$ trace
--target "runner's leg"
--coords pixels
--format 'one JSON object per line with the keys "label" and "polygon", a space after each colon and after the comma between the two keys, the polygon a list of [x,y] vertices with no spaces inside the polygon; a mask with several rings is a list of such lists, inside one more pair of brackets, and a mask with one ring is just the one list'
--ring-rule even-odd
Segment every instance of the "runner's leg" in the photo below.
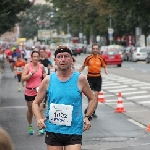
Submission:
{"label": "runner's leg", "polygon": [[64,150],[63,147],[64,146],[53,146],[47,145],[47,150]]}
{"label": "runner's leg", "polygon": [[30,126],[32,123],[33,113],[32,109],[32,105],[33,101],[27,101],[27,108],[28,106],[27,115],[27,120]]}

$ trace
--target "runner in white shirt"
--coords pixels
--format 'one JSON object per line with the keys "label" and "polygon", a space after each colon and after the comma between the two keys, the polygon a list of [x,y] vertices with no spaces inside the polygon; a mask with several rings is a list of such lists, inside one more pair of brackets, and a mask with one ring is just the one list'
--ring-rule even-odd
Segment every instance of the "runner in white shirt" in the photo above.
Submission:
{"label": "runner in white shirt", "polygon": [[24,58],[27,64],[30,60],[31,54],[31,52],[28,47],[25,51],[25,54]]}
{"label": "runner in white shirt", "polygon": [[4,63],[6,60],[6,56],[4,52],[4,50],[2,50],[1,46],[0,48],[0,72],[2,72],[3,74],[4,70]]}

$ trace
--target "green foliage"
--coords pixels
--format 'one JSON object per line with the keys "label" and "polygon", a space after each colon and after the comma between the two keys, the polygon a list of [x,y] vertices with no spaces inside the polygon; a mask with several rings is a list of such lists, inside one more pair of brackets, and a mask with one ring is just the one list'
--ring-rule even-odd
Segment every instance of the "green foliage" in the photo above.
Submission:
{"label": "green foliage", "polygon": [[[150,29],[148,26],[150,26],[150,4],[149,0],[48,0],[46,1],[51,1],[54,5],[55,8],[59,8],[59,12],[63,25],[65,28],[67,23],[70,23],[73,32],[78,31],[79,33],[81,29],[80,27],[80,23],[81,19],[82,21],[83,30],[84,34],[88,34],[91,32],[96,35],[107,35],[109,24],[110,18],[112,21],[112,26],[114,30],[114,35],[134,34],[135,30],[135,27],[139,26],[141,27],[144,34],[148,34]],[[110,15],[111,13],[111,18],[109,17]]]}
{"label": "green foliage", "polygon": [[[32,7],[28,9],[21,15],[20,16],[20,20],[21,20],[20,24],[21,28],[21,37],[27,37],[25,38],[30,39],[36,36],[38,31],[38,30],[43,29],[48,29],[52,28],[52,25],[50,25],[50,27],[45,28],[45,24],[44,23],[45,21],[49,21],[50,23],[53,22],[53,18],[50,17],[50,12],[52,12],[52,10],[50,6],[45,4],[46,5],[36,4],[38,5],[33,5]],[[38,25],[38,22],[39,20],[43,21],[41,27]]]}
{"label": "green foliage", "polygon": [[22,11],[23,11],[27,8],[31,6],[31,3],[30,5],[29,0],[3,0],[2,2],[1,0],[0,11],[0,21],[1,19],[0,28],[0,34],[2,34],[6,32],[6,31],[10,31],[15,25],[15,24],[19,22],[18,14]]}

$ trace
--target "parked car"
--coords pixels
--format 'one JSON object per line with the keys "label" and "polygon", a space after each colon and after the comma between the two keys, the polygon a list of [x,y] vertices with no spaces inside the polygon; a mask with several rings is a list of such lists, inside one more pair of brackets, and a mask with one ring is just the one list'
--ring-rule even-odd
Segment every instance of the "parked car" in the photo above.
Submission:
{"label": "parked car", "polygon": [[121,55],[120,55],[118,50],[116,49],[110,49],[103,51],[101,54],[101,55],[104,59],[107,65],[118,65],[116,66],[121,67],[122,63]]}
{"label": "parked car", "polygon": [[72,54],[75,56],[77,56],[77,53],[75,49],[75,44],[71,43],[62,43],[61,45],[69,47],[72,51]]}
{"label": "parked car", "polygon": [[78,47],[81,49],[81,53],[86,53],[87,45],[82,43],[77,43]]}
{"label": "parked car", "polygon": [[147,56],[148,56],[147,51],[148,53],[148,49],[145,47],[137,47],[135,51],[133,52],[132,57],[132,61],[145,60],[146,60]]}
{"label": "parked car", "polygon": [[77,44],[75,44],[75,48],[76,54],[79,54],[79,56],[82,52],[82,46]]}
{"label": "parked car", "polygon": [[147,58],[145,60],[146,63],[150,63],[150,53],[148,53]]}
{"label": "parked car", "polygon": [[108,46],[101,46],[100,49],[102,51],[107,50]]}

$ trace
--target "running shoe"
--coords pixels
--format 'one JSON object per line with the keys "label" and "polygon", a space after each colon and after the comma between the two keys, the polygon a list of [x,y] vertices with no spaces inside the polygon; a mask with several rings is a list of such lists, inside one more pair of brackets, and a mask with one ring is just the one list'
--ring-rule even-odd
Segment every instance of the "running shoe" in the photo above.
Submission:
{"label": "running shoe", "polygon": [[23,88],[25,86],[23,81],[22,84]]}
{"label": "running shoe", "polygon": [[18,88],[19,93],[21,90],[21,88]]}
{"label": "running shoe", "polygon": [[38,130],[39,134],[44,134],[44,130],[42,129],[40,129]]}
{"label": "running shoe", "polygon": [[31,136],[32,134],[33,136],[34,132],[32,125],[29,125],[28,128],[28,132]]}

